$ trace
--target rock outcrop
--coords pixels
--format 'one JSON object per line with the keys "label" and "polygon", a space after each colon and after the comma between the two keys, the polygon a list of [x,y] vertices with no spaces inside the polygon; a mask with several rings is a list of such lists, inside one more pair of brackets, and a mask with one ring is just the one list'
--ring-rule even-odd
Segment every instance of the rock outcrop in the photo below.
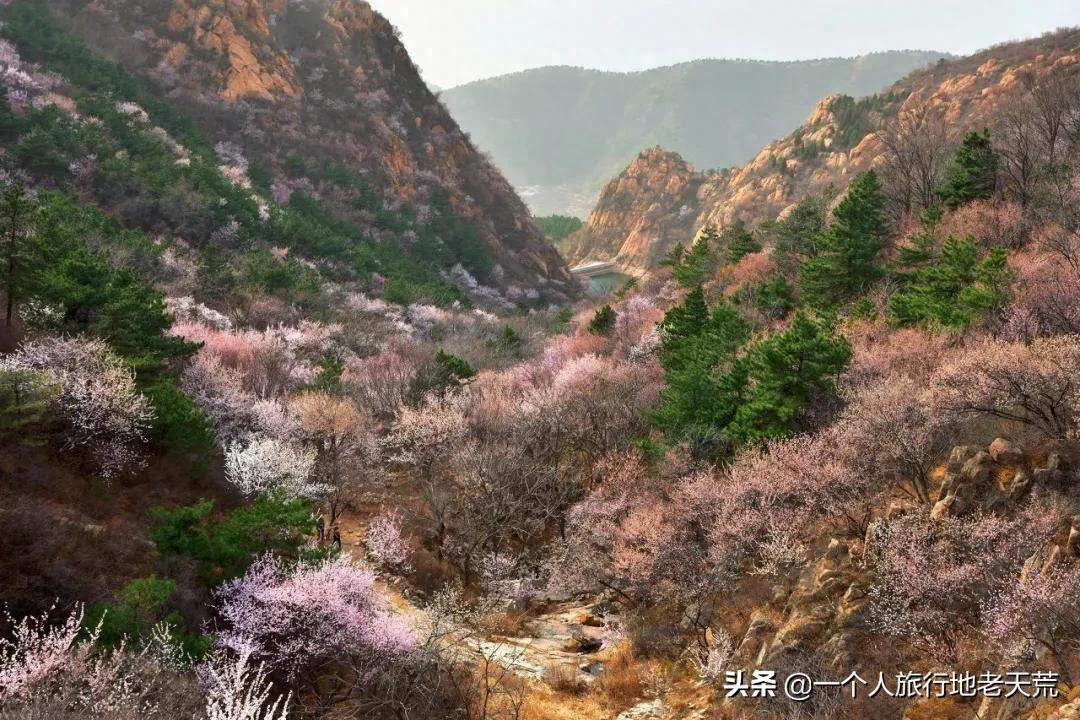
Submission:
{"label": "rock outcrop", "polygon": [[565,256],[573,264],[589,260],[615,260],[622,270],[631,274],[640,275],[656,267],[668,251],[679,244],[686,244],[692,239],[694,222],[699,204],[697,194],[705,178],[678,154],[656,147],[641,153],[623,172],[604,189],[597,206],[582,229],[564,241],[561,248]]}

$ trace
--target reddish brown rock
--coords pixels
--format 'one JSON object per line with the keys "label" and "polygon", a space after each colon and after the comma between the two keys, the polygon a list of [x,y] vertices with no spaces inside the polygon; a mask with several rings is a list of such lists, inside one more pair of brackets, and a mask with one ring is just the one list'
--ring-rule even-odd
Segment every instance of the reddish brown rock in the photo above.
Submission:
{"label": "reddish brown rock", "polygon": [[655,147],[642,153],[614,180],[603,190],[598,204],[585,226],[562,244],[562,251],[572,265],[594,260],[614,260],[627,273],[639,275],[655,268],[667,253],[676,245],[689,243],[693,238],[693,225],[698,209],[697,192],[705,178],[678,154]]}
{"label": "reddish brown rock", "polygon": [[[841,191],[861,172],[881,165],[886,147],[874,129],[898,114],[930,104],[956,136],[971,130],[980,130],[1024,91],[1023,77],[1080,62],[1080,30],[1070,29],[1048,37],[1012,44],[1006,59],[993,49],[965,58],[939,63],[915,72],[892,86],[878,104],[863,109],[866,134],[861,138],[850,134],[850,114],[834,112],[836,98],[824,98],[800,129],[771,143],[745,165],[702,178],[694,198],[680,186],[666,199],[659,196],[667,176],[665,163],[653,156],[646,167],[637,167],[645,154],[605,190],[589,223],[588,233],[581,233],[566,250],[571,260],[623,258],[628,267],[653,269],[663,256],[663,252],[640,252],[639,248],[662,247],[693,235],[705,226],[725,227],[737,218],[752,226],[781,216],[807,196],[819,194],[831,186]],[[672,210],[686,204],[694,216],[673,221]],[[625,197],[616,195],[620,188],[628,192]]]}

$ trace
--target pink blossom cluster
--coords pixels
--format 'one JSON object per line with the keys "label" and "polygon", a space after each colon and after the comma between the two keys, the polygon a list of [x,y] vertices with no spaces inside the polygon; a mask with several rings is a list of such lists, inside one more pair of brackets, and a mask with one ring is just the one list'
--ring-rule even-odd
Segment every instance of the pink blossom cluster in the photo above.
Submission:
{"label": "pink blossom cluster", "polygon": [[0,40],[0,85],[7,89],[9,102],[26,104],[56,88],[62,83],[62,79],[54,74],[44,73],[35,65],[24,62],[13,44],[6,40]]}
{"label": "pink blossom cluster", "polygon": [[[252,330],[236,331],[208,326],[200,322],[181,322],[172,328],[173,333],[190,341],[204,344],[196,364],[196,373],[203,379],[193,378],[192,386],[202,385],[205,390],[215,385],[239,384],[243,391],[252,394],[258,399],[274,399],[308,382],[314,377],[316,362],[335,347],[341,327],[305,321],[296,326],[276,326],[262,331]],[[229,376],[208,380],[206,375]]]}
{"label": "pink blossom cluster", "polygon": [[958,416],[974,416],[995,417],[1033,427],[1051,438],[1063,439],[1075,434],[1080,406],[1080,389],[1075,381],[1080,369],[1080,337],[1074,334],[1035,338],[1030,344],[1001,342],[991,340],[975,341],[953,353],[931,378],[931,388],[939,407]]}
{"label": "pink blossom cluster", "polygon": [[179,669],[175,663],[176,647],[163,647],[167,633],[158,628],[145,646],[137,650],[124,645],[114,651],[96,647],[101,628],[83,628],[83,607],[79,604],[68,614],[54,619],[55,607],[45,614],[17,619],[9,614],[2,616],[9,631],[0,641],[0,708],[13,717],[59,717],[63,713],[93,720],[107,720],[120,717],[135,717],[153,720],[168,718],[177,704],[176,691]]}
{"label": "pink blossom cluster", "polygon": [[1024,341],[1043,335],[1080,332],[1080,269],[1073,263],[1080,254],[1080,238],[1045,238],[1043,243],[1052,243],[1066,252],[1051,251],[1040,247],[1026,250],[1011,257],[1009,262],[1017,276],[1015,300],[1005,311],[1002,334],[1006,339]]}
{"label": "pink blossom cluster", "polygon": [[358,659],[368,672],[376,672],[381,665],[393,663],[416,649],[418,641],[410,625],[403,619],[392,614],[374,586],[374,575],[341,558],[314,565],[285,566],[285,562],[267,555],[256,561],[241,578],[225,584],[217,592],[219,614],[226,626],[218,640],[219,645],[240,654],[246,653],[293,677],[317,668],[323,663],[342,657]]}
{"label": "pink blossom cluster", "polygon": [[371,556],[384,565],[401,572],[407,572],[411,569],[410,562],[412,551],[408,541],[402,531],[402,517],[397,511],[383,512],[371,522],[365,536],[365,542]]}
{"label": "pink blossom cluster", "polygon": [[1053,536],[1058,518],[1041,507],[1031,507],[1017,518],[1008,519],[987,513],[960,518],[931,519],[926,512],[915,512],[873,525],[868,534],[868,557],[877,576],[870,592],[872,622],[880,632],[907,638],[928,653],[945,662],[956,662],[963,650],[969,626],[983,624],[985,608],[991,607],[988,617],[1001,636],[1016,636],[1002,625],[1001,613],[1018,597],[1026,593],[1024,583],[1016,585],[1025,562]]}

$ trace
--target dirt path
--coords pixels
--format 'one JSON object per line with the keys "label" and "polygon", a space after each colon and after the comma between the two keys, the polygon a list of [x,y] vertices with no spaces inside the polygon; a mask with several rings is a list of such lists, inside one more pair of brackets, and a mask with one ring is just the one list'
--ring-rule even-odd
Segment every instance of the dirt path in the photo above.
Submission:
{"label": "dirt path", "polygon": [[[519,625],[520,631],[512,635],[492,634],[479,636],[463,630],[458,646],[478,660],[486,659],[495,662],[522,678],[541,679],[551,666],[574,667],[579,682],[590,683],[603,671],[603,662],[596,654],[607,648],[612,641],[612,633],[606,621],[613,617],[601,612],[610,609],[589,601],[554,602]],[[362,541],[367,526],[355,515],[348,513],[339,518],[343,551],[360,565],[370,567]],[[418,616],[422,612],[397,584],[380,576],[376,584],[389,598],[394,609],[404,615]]]}

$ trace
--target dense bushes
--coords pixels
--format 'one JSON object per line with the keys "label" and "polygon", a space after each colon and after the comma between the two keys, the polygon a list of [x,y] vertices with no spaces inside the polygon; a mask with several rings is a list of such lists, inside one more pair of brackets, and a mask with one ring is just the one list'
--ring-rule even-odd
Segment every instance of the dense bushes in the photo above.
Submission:
{"label": "dense bushes", "polygon": [[566,238],[581,228],[583,224],[580,218],[570,216],[556,215],[535,218],[537,224],[547,237],[553,242],[557,242]]}
{"label": "dense bushes", "polygon": [[122,256],[137,264],[155,265],[157,251],[141,233],[121,230],[98,210],[57,193],[43,193],[31,201],[15,185],[0,206],[5,220],[5,232],[14,232],[24,238],[17,262],[8,265],[18,270],[3,281],[7,288],[15,287],[15,311],[40,330],[101,337],[135,374],[135,386],[155,402],[150,438],[162,449],[187,454],[205,453],[211,441],[204,417],[177,389],[169,370],[193,352],[196,346],[168,333],[173,323],[160,293],[130,268],[114,269],[113,258]]}
{"label": "dense bushes", "polygon": [[[153,86],[112,62],[99,58],[52,19],[46,7],[17,5],[6,10],[5,37],[16,43],[25,58],[59,74],[73,86],[72,96],[81,116],[72,116],[49,102],[29,109],[25,118],[9,115],[4,130],[17,140],[14,156],[22,168],[56,186],[92,193],[98,202],[130,226],[180,237],[202,250],[226,251],[253,290],[282,295],[287,301],[311,303],[324,277],[336,281],[360,279],[378,286],[380,277],[389,283],[385,293],[395,302],[429,301],[442,305],[470,302],[442,273],[459,264],[480,281],[489,281],[492,263],[473,226],[459,217],[444,193],[434,192],[422,216],[408,206],[386,207],[376,191],[355,173],[336,162],[310,162],[294,156],[285,165],[304,180],[304,189],[289,192],[275,204],[272,174],[264,167],[251,165],[236,146],[209,141],[185,111],[158,96]],[[275,263],[257,254],[251,263],[251,249],[287,248],[301,258],[319,259],[318,271],[291,258]],[[312,179],[335,189],[316,198],[310,190]],[[229,243],[222,242],[222,230],[232,226],[236,237]],[[233,296],[237,288],[219,285],[218,290]]]}
{"label": "dense bushes", "polygon": [[310,505],[306,500],[263,495],[250,506],[235,509],[222,518],[214,518],[214,501],[207,501],[191,506],[169,510],[160,507],[152,512],[156,523],[151,535],[160,552],[193,558],[201,563],[201,578],[210,585],[238,576],[259,555],[269,552],[282,556],[296,558],[314,523]]}
{"label": "dense bushes", "polygon": [[801,414],[815,397],[827,397],[834,392],[834,380],[846,368],[851,352],[845,340],[836,337],[826,324],[799,312],[787,330],[749,344],[750,328],[730,303],[721,300],[709,312],[700,287],[687,294],[684,303],[668,312],[661,327],[664,334],[661,356],[667,386],[652,420],[674,441],[690,440],[696,455],[722,461],[738,446],[786,435],[798,428]]}

